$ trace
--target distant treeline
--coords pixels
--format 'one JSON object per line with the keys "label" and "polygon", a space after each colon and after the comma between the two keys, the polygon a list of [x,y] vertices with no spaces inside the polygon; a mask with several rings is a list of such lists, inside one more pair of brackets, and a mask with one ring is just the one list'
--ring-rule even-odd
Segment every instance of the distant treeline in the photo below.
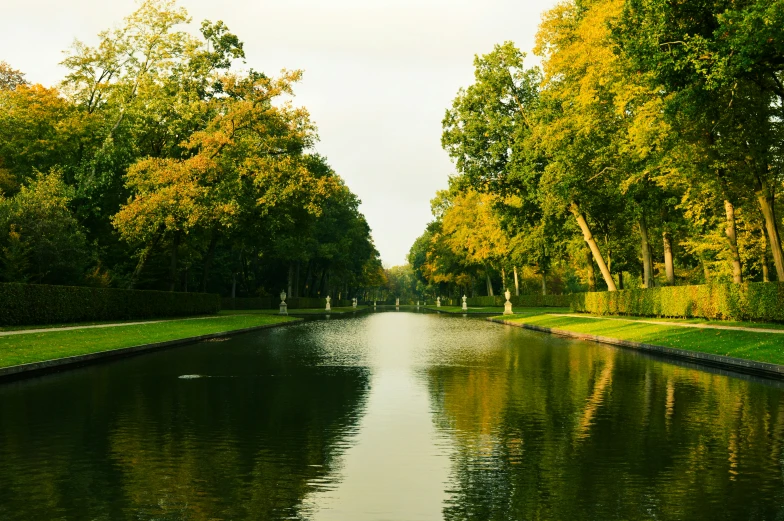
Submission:
{"label": "distant treeline", "polygon": [[412,248],[408,259],[420,284],[419,291],[492,295],[505,287],[523,284],[554,293],[708,283],[784,280],[784,259],[780,235],[782,214],[778,200],[784,188],[784,10],[780,1],[671,2],[663,0],[571,0],[560,3],[543,16],[534,53],[542,59],[541,67],[525,67],[523,54],[510,41],[475,59],[475,83],[459,91],[443,121],[442,144],[456,164],[457,175],[450,179],[449,189],[438,193],[432,204],[434,219]]}
{"label": "distant treeline", "polygon": [[237,296],[277,294],[282,288],[303,298],[351,293],[384,283],[383,271],[366,221],[358,209],[359,201],[314,147],[318,132],[307,111],[289,102],[301,71],[284,71],[275,78],[251,69],[241,72],[233,65],[246,58],[242,42],[221,22],[202,22],[199,38],[190,30],[188,14],[169,0],[147,0],[117,28],[101,32],[94,47],[76,40],[62,63],[68,73],[56,88],[28,84],[23,73],[0,61],[0,281],[182,291],[205,291]]}

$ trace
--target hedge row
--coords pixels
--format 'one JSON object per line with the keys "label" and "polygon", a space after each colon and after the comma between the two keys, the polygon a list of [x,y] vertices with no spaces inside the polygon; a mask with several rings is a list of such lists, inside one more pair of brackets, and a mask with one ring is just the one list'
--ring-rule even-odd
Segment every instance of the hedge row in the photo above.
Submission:
{"label": "hedge row", "polygon": [[220,296],[212,294],[130,290],[7,283],[0,283],[0,326],[121,320],[211,314],[217,313],[220,308]]}
{"label": "hedge row", "polygon": [[[514,307],[569,307],[575,299],[577,294],[553,295],[531,294],[527,295],[512,296],[510,299]],[[506,300],[503,295],[468,298],[466,303],[471,307],[503,307]]]}
{"label": "hedge row", "polygon": [[584,293],[574,300],[572,307],[573,311],[588,312],[603,315],[627,315],[690,318],[702,318],[726,320],[784,322],[784,283],[776,282],[762,283],[722,284],[662,287],[646,289],[623,290],[612,292]]}
{"label": "hedge row", "polygon": [[[221,303],[222,309],[243,310],[279,309],[280,301],[279,297],[238,298],[227,297],[222,299]],[[286,301],[289,310],[302,309],[322,309],[326,307],[326,298],[311,298],[301,297],[299,298],[287,298]],[[348,300],[341,300],[331,299],[331,307],[352,307],[352,301]]]}

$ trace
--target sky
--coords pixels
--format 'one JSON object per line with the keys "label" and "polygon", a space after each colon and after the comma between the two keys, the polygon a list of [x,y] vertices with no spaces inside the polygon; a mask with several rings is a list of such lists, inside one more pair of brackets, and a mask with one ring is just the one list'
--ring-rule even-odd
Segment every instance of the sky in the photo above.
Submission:
{"label": "sky", "polygon": [[[196,27],[203,19],[222,20],[245,43],[246,67],[272,74],[284,69],[304,69],[304,80],[296,89],[295,104],[307,107],[319,130],[320,141],[316,147],[362,201],[361,210],[372,228],[374,240],[385,266],[404,264],[409,248],[431,219],[430,202],[436,191],[447,187],[447,179],[456,170],[440,144],[441,120],[459,88],[473,83],[473,55],[491,52],[494,44],[510,40],[529,55],[528,64],[538,63],[530,54],[541,14],[557,2],[553,0],[287,0],[275,2],[264,0],[178,0],[192,17]],[[58,64],[75,38],[93,44],[97,33],[119,23],[138,6],[134,0],[0,0],[0,59],[25,72],[29,81],[54,87],[65,74]]]}

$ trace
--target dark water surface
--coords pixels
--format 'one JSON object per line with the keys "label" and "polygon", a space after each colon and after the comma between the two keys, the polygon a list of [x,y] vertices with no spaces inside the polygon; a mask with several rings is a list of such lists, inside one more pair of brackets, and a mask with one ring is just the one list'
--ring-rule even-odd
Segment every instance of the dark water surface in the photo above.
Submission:
{"label": "dark water surface", "polygon": [[177,520],[300,519],[354,521],[385,520],[784,520],[784,394],[780,385],[691,368],[602,345],[560,339],[469,318],[388,312],[349,319],[325,320],[179,348],[28,380],[0,384],[0,520]]}

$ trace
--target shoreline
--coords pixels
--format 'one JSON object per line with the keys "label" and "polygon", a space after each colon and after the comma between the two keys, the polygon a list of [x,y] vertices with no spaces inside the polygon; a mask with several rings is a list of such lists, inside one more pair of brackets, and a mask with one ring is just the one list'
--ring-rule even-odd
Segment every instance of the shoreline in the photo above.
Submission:
{"label": "shoreline", "polygon": [[0,383],[56,372],[60,370],[80,367],[114,359],[119,359],[157,350],[189,344],[211,339],[232,336],[261,330],[298,324],[303,322],[303,318],[294,318],[288,321],[270,324],[264,324],[250,327],[164,341],[119,348],[78,355],[4,367],[0,369]]}
{"label": "shoreline", "polygon": [[669,347],[584,333],[517,322],[500,318],[486,318],[491,322],[569,338],[606,344],[658,355],[664,358],[683,360],[703,366],[725,369],[737,373],[748,374],[778,380],[784,380],[784,365],[757,361],[703,352]]}

